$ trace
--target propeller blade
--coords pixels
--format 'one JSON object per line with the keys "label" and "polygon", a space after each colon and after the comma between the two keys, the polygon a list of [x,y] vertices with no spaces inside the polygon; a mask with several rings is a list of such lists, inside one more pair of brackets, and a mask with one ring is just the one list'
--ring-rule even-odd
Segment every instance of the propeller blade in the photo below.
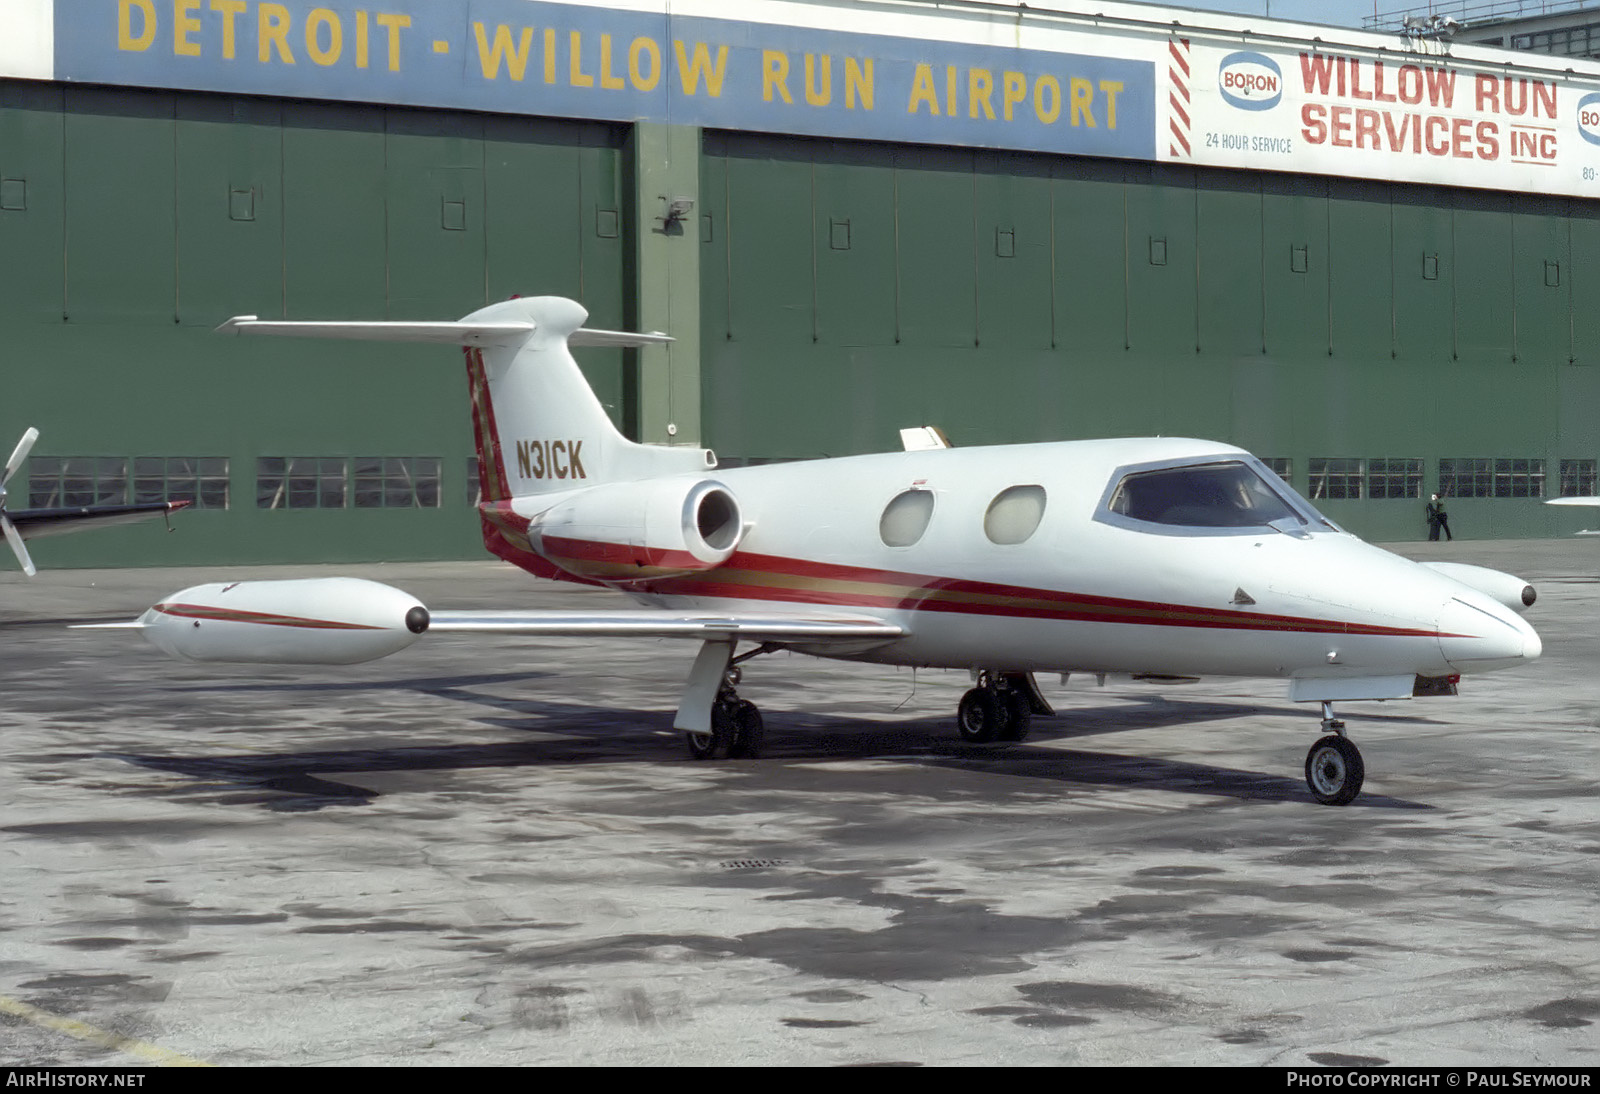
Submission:
{"label": "propeller blade", "polygon": [[15,555],[24,572],[30,577],[35,577],[37,570],[26,549],[22,538],[9,518],[0,511],[0,532]]}
{"label": "propeller blade", "polygon": [[0,484],[7,483],[26,460],[39,435],[37,428],[29,427],[22,436],[5,466],[3,479],[0,479]]}

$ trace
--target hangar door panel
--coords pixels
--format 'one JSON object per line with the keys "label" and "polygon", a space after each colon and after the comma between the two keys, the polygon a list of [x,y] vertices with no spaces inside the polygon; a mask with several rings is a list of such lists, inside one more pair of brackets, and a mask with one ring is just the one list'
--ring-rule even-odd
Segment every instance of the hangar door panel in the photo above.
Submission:
{"label": "hangar door panel", "polygon": [[62,110],[63,88],[0,80],[0,256],[0,317],[61,322],[64,305],[63,198],[62,193],[64,125]]}
{"label": "hangar door panel", "polygon": [[66,314],[71,322],[107,322],[130,319],[172,321],[175,313],[174,254],[174,98],[171,94],[89,88],[69,88],[65,115],[64,180],[66,220]]}
{"label": "hangar door panel", "polygon": [[210,327],[233,315],[281,316],[283,311],[283,212],[281,107],[275,102],[242,99],[182,97],[176,103],[176,213],[178,316],[182,323]]}

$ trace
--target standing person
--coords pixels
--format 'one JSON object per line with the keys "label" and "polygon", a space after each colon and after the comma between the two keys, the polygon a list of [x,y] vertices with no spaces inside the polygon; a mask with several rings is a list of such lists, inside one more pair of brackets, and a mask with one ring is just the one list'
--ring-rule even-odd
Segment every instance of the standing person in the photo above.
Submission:
{"label": "standing person", "polygon": [[1431,495],[1431,499],[1426,508],[1427,519],[1429,526],[1429,541],[1438,541],[1442,530],[1448,542],[1454,539],[1450,529],[1445,504],[1437,493]]}

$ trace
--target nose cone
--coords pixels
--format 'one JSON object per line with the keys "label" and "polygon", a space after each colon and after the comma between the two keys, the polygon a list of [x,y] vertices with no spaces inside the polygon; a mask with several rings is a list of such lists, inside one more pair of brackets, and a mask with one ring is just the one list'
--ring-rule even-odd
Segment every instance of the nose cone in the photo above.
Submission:
{"label": "nose cone", "polygon": [[1519,615],[1488,597],[1472,593],[1452,597],[1445,605],[1439,619],[1440,646],[1446,661],[1458,672],[1469,673],[1512,667],[1536,659],[1542,652],[1542,642],[1531,626]]}

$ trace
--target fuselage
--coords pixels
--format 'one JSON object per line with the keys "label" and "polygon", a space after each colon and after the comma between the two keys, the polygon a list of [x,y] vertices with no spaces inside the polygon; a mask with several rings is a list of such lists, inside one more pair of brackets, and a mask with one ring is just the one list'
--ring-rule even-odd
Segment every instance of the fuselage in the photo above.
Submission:
{"label": "fuselage", "polygon": [[[1301,677],[1441,676],[1505,667],[1539,655],[1539,638],[1514,610],[1457,580],[1365,543],[1332,525],[1246,452],[1211,441],[1141,438],[905,452],[708,471],[736,497],[745,525],[737,550],[722,564],[701,572],[612,583],[649,605],[720,612],[829,607],[893,621],[905,628],[904,638],[848,651],[835,645],[809,652],[896,664],[961,668]],[[549,495],[513,503],[520,518],[535,518],[553,502]],[[526,565],[536,561],[511,548],[496,552]]]}

